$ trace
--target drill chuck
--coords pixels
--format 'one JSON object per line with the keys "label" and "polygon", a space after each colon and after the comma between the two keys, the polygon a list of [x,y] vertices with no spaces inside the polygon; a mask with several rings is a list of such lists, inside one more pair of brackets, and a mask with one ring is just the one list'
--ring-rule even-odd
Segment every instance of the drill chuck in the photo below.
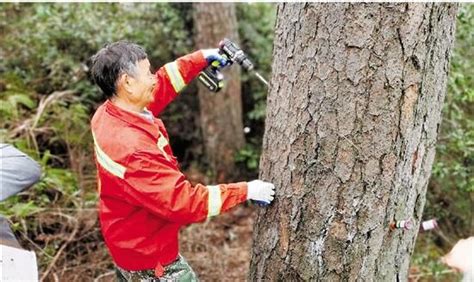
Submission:
{"label": "drill chuck", "polygon": [[226,38],[219,43],[221,52],[227,56],[231,61],[237,63],[247,71],[249,71],[253,70],[254,66],[243,51],[240,48],[237,44]]}

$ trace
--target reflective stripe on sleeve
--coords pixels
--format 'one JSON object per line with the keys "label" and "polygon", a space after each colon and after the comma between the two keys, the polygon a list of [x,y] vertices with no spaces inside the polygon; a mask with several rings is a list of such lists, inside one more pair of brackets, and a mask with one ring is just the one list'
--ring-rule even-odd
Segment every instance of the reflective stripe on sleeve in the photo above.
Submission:
{"label": "reflective stripe on sleeve", "polygon": [[217,216],[220,212],[222,204],[221,193],[220,187],[216,185],[217,186],[207,186],[209,194],[208,197],[208,217]]}
{"label": "reflective stripe on sleeve", "polygon": [[124,173],[125,175],[126,168],[113,160],[106,154],[102,151],[100,147],[99,147],[94,134],[92,134],[93,136],[95,151],[97,160],[102,167],[109,172],[114,175],[122,179],[124,178]]}
{"label": "reflective stripe on sleeve", "polygon": [[170,63],[168,63],[164,66],[169,78],[172,85],[174,89],[177,93],[181,91],[186,85],[182,76],[180,72],[179,71],[178,65],[176,61]]}

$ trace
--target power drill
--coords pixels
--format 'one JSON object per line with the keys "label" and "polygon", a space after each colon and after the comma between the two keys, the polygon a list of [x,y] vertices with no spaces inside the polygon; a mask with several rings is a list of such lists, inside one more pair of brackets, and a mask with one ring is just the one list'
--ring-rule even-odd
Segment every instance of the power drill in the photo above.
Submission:
{"label": "power drill", "polygon": [[[266,85],[268,86],[268,82],[258,73],[254,71],[254,67],[253,63],[249,60],[247,56],[240,48],[237,44],[226,38],[224,38],[219,44],[219,53],[232,64],[233,63],[238,63],[241,67],[247,71],[253,71],[256,76]],[[218,61],[215,61],[203,71],[199,74],[198,78],[209,90],[213,92],[217,92],[221,90],[224,86],[224,78],[223,74],[219,71],[220,65]]]}

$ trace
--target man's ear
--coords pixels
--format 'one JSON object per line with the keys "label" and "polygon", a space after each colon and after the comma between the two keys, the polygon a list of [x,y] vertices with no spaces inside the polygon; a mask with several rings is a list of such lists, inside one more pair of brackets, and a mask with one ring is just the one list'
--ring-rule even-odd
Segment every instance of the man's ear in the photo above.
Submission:
{"label": "man's ear", "polygon": [[126,73],[124,73],[120,75],[119,81],[119,85],[125,90],[129,93],[130,93],[134,92],[132,91],[133,77],[132,77]]}

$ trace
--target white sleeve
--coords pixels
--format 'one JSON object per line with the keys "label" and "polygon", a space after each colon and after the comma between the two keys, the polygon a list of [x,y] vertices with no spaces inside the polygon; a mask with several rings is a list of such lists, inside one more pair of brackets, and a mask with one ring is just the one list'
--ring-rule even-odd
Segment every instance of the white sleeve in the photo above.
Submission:
{"label": "white sleeve", "polygon": [[35,253],[33,252],[20,249],[3,245],[0,245],[0,257],[2,258],[0,261],[0,281],[38,281],[38,274],[36,258]]}

